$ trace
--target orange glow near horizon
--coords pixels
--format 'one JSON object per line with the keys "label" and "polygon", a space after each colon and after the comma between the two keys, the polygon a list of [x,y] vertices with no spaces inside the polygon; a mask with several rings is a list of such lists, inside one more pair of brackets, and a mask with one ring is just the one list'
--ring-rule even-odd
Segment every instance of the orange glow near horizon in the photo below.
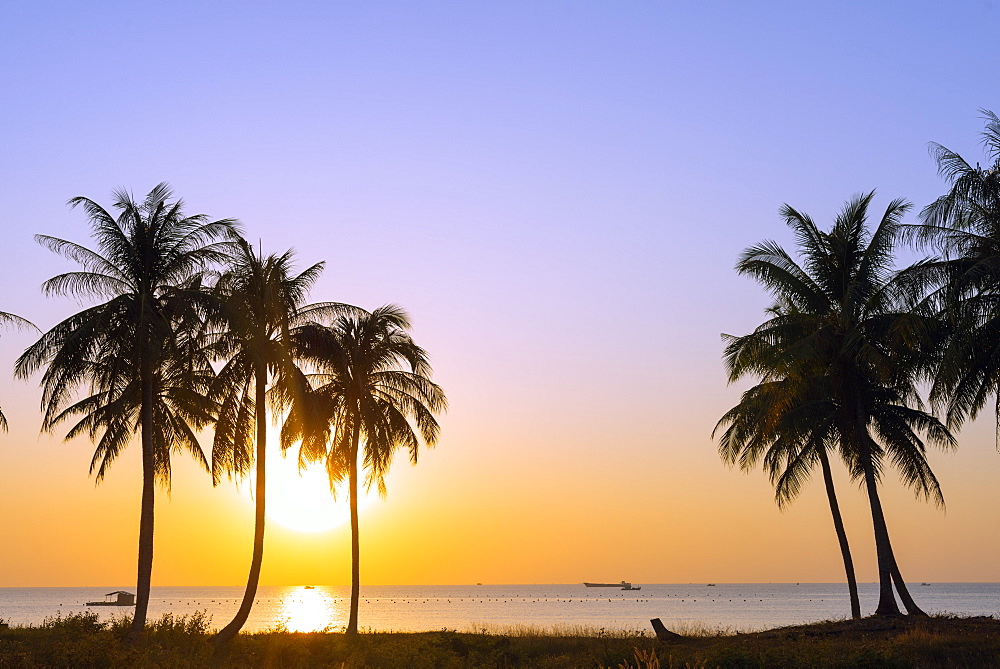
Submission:
{"label": "orange glow near horizon", "polygon": [[[710,424],[716,413],[705,409],[670,416],[675,430],[652,436],[595,431],[591,425],[572,424],[570,413],[595,411],[594,406],[562,407],[529,429],[514,425],[504,430],[462,413],[463,407],[448,416],[441,444],[421,454],[417,467],[398,457],[387,478],[388,499],[371,504],[360,516],[362,585],[477,583],[561,583],[628,580],[638,583],[843,581],[843,569],[820,479],[811,480],[798,500],[782,513],[775,507],[766,475],[725,469],[706,435],[681,423]],[[38,438],[22,420],[2,440],[0,462],[7,472],[32,472],[40,460],[47,463],[44,477],[13,477],[0,487],[0,504],[19,511],[4,516],[4,534],[11,538],[0,557],[1,586],[126,586],[135,579],[140,459],[137,444],[130,445],[99,486],[86,473],[93,447],[85,438],[66,443],[50,436]],[[995,479],[998,461],[990,425],[985,420],[963,430],[963,448],[955,454],[932,453],[935,470],[945,487],[948,514],[918,501],[889,475],[885,479],[883,500],[898,561],[911,581],[994,581],[1000,528],[981,521],[981,508],[1000,505]],[[172,494],[157,490],[154,585],[244,585],[253,541],[252,479],[212,487],[211,477],[188,458],[175,458]],[[302,532],[268,521],[261,585],[346,585],[350,583],[350,528],[346,522],[325,531]],[[876,579],[870,517],[863,495],[838,464],[834,473],[860,581]],[[625,441],[639,446],[609,453],[607,445]],[[718,406],[735,399],[738,389],[725,389]],[[681,447],[654,449],[642,443],[668,442]],[[14,396],[5,408],[14,416],[21,399]],[[449,387],[469,386],[468,381],[452,376]],[[565,443],[574,444],[573,457],[566,457]],[[924,541],[929,532],[941,540]]]}

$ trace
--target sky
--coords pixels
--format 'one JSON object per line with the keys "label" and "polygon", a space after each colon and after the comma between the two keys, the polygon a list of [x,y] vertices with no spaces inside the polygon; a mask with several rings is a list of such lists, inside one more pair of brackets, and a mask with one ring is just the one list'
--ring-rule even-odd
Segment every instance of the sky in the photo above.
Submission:
{"label": "sky", "polygon": [[[776,211],[786,202],[827,225],[850,196],[876,188],[875,213],[900,196],[921,207],[946,190],[927,149],[935,142],[982,161],[980,109],[1000,110],[995,42],[1000,10],[993,2],[814,2],[195,3],[175,2],[15,3],[0,21],[0,227],[0,310],[20,314],[45,330],[83,306],[74,300],[42,297],[39,285],[72,265],[33,243],[38,232],[90,244],[88,222],[65,202],[81,194],[108,205],[116,187],[141,196],[165,180],[193,213],[236,218],[267,253],[294,248],[301,267],[323,260],[327,265],[310,298],[360,305],[400,304],[412,314],[414,339],[427,350],[450,403],[439,444],[412,466],[399,456],[387,480],[388,498],[370,500],[360,516],[363,584],[636,582],[843,582],[843,567],[819,477],[781,512],[764,473],[732,471],[721,463],[711,429],[747,385],[727,386],[720,333],[745,334],[763,320],[768,296],[732,269],[741,250],[765,238],[794,246]],[[140,486],[139,444],[132,445],[98,486],[88,473],[93,444],[40,433],[38,377],[18,382],[9,372],[34,333],[7,331],[0,341],[0,402],[11,428],[0,436],[0,586],[126,585],[134,581]],[[882,501],[902,574],[910,581],[1000,581],[1000,461],[989,416],[962,429],[958,452],[929,455],[947,501],[946,511],[916,499],[888,472]],[[153,585],[241,585],[249,567],[254,517],[249,482],[216,486],[192,461],[176,458],[171,492],[158,491]],[[350,582],[349,528],[304,533],[268,521],[262,584],[342,584]],[[863,493],[840,466],[834,470],[860,581],[877,578],[870,517]]]}

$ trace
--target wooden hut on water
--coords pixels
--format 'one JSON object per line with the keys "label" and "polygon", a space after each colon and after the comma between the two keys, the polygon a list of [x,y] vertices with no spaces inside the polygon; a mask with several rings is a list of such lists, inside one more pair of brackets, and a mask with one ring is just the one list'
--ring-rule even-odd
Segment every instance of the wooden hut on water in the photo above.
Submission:
{"label": "wooden hut on water", "polygon": [[[123,591],[114,591],[116,592],[106,593],[104,601],[87,602],[86,606],[135,606],[135,594]],[[114,596],[116,599],[109,599]]]}

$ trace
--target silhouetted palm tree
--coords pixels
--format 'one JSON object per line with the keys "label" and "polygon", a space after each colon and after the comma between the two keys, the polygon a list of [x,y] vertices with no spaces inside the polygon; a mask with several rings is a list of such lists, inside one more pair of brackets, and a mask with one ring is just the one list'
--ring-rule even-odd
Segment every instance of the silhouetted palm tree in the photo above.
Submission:
{"label": "silhouetted palm tree", "polygon": [[321,273],[324,263],[317,263],[298,274],[294,273],[292,252],[266,256],[255,252],[245,240],[239,239],[228,268],[216,284],[207,337],[215,357],[226,361],[212,387],[212,396],[220,406],[212,452],[213,480],[218,482],[223,474],[245,476],[256,466],[255,507],[255,530],[251,565],[243,600],[235,617],[216,637],[217,646],[225,644],[237,634],[248,618],[258,586],[263,554],[266,494],[266,392],[269,376],[295,365],[288,342],[291,328],[301,321],[342,312],[341,305],[330,303],[303,306],[308,290]]}
{"label": "silhouetted palm tree", "polygon": [[847,578],[852,617],[860,619],[861,613],[853,561],[836,494],[828,453],[837,447],[830,401],[826,394],[822,368],[815,368],[815,360],[788,360],[789,349],[806,334],[800,330],[801,321],[790,317],[777,305],[770,310],[773,317],[750,334],[742,337],[723,336],[727,341],[725,358],[730,384],[748,375],[762,377],[761,382],[743,393],[739,404],[731,409],[721,418],[713,431],[713,438],[720,429],[725,428],[720,439],[720,455],[728,465],[738,464],[744,472],[754,468],[761,462],[775,488],[775,499],[780,509],[796,498],[816,463],[820,465]]}
{"label": "silhouetted palm tree", "polygon": [[[5,312],[0,312],[0,326],[11,326],[18,329],[23,329],[30,328],[37,329],[31,322],[21,317],[11,313]],[[8,425],[5,416],[0,409],[0,430],[7,431]]]}
{"label": "silhouetted palm tree", "polygon": [[768,342],[782,347],[783,365],[806,370],[816,393],[823,397],[829,426],[829,440],[835,438],[852,476],[863,482],[871,508],[879,570],[880,596],[876,614],[899,614],[892,590],[893,582],[908,613],[923,614],[909,595],[894,556],[878,492],[878,484],[887,460],[896,466],[903,481],[919,495],[943,505],[940,487],[926,460],[924,439],[935,445],[952,449],[956,443],[947,428],[923,409],[916,383],[931,361],[939,325],[935,319],[902,308],[892,272],[893,248],[899,234],[900,219],[910,206],[899,199],[890,204],[873,234],[866,230],[867,209],[875,192],[848,201],[829,233],[820,231],[810,218],[785,204],[780,213],[794,231],[803,261],[798,263],[775,242],[767,241],[747,249],[737,265],[738,271],[759,280],[781,303],[787,323],[771,323],[798,334]]}
{"label": "silhouetted palm tree", "polygon": [[[70,199],[71,206],[82,206],[88,216],[97,248],[96,252],[73,242],[42,235],[35,236],[38,243],[78,263],[82,269],[56,276],[42,284],[45,293],[107,300],[71,316],[48,331],[19,358],[15,371],[22,379],[43,366],[43,427],[50,430],[73,413],[85,416],[68,435],[86,432],[100,439],[91,468],[100,480],[109,464],[138,430],[142,453],[142,493],[139,536],[136,609],[128,638],[134,642],[143,632],[147,612],[153,554],[154,481],[170,484],[170,452],[178,444],[200,456],[200,448],[188,422],[197,426],[211,417],[204,391],[211,372],[192,335],[200,324],[198,309],[204,294],[198,273],[208,266],[224,260],[237,227],[233,220],[208,221],[204,215],[185,216],[180,200],[170,203],[171,193],[166,184],[159,184],[139,203],[123,190],[113,194],[116,217],[88,197]],[[75,403],[70,399],[81,390],[89,390],[87,398]]]}
{"label": "silhouetted palm tree", "polygon": [[[973,167],[958,154],[938,144],[930,145],[940,173],[950,183],[950,190],[922,210],[921,225],[908,226],[907,233],[921,245],[936,248],[941,256],[914,266],[908,273],[916,292],[929,295],[924,305],[930,312],[946,315],[954,334],[937,370],[931,395],[932,403],[946,407],[949,425],[957,426],[967,418],[975,418],[1000,387],[1000,119],[993,112],[981,110],[987,123],[981,138],[992,165]],[[1000,409],[997,405],[998,441],[1000,446]]]}
{"label": "silhouetted palm tree", "polygon": [[368,487],[375,483],[381,495],[385,494],[384,479],[397,448],[409,450],[411,462],[416,463],[421,440],[428,446],[435,445],[440,427],[433,414],[446,409],[446,398],[441,388],[430,380],[431,370],[426,352],[414,343],[408,332],[409,317],[398,306],[388,305],[367,313],[341,315],[328,327],[314,323],[303,326],[295,334],[299,355],[318,371],[311,378],[313,389],[305,395],[306,400],[293,405],[281,433],[283,449],[301,441],[300,459],[316,461],[324,458],[332,486],[346,478],[348,483],[352,538],[352,594],[347,634],[357,634],[360,574],[359,565],[358,497],[359,457],[362,457]]}

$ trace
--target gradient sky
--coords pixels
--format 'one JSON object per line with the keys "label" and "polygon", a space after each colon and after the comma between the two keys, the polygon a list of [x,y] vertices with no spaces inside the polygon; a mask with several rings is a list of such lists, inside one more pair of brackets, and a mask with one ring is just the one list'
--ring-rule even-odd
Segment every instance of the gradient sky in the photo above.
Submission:
{"label": "gradient sky", "polygon": [[[766,476],[726,469],[709,434],[743,387],[726,387],[719,333],[744,334],[761,321],[768,297],[731,269],[741,249],[767,237],[792,245],[776,209],[786,201],[826,225],[851,195],[877,187],[876,211],[898,196],[922,206],[944,191],[926,146],[932,140],[981,161],[979,108],[1000,110],[996,40],[1000,9],[992,2],[778,3],[667,2],[325,3],[170,3],[19,3],[5,8],[0,26],[0,226],[0,307],[48,328],[80,307],[74,301],[40,297],[39,283],[71,266],[32,242],[37,232],[90,244],[86,220],[64,202],[82,194],[106,203],[117,186],[141,195],[166,180],[194,213],[238,218],[268,252],[295,247],[302,266],[326,259],[328,268],[311,296],[369,307],[391,302],[405,306],[451,400],[440,443],[413,467],[400,457],[390,475],[388,500],[373,502],[361,515],[363,584],[449,583],[842,581],[843,570],[821,482],[816,478],[786,512],[777,511]],[[132,446],[98,487],[87,474],[92,444],[39,434],[39,386],[0,375],[0,399],[11,430],[0,438],[0,586],[134,583],[140,485],[138,445]],[[930,455],[948,504],[946,513],[915,498],[887,475],[883,502],[903,576],[912,581],[1000,581],[1000,462],[989,417],[963,429],[958,453]],[[172,495],[158,497],[153,585],[240,584],[248,570],[253,518],[248,486],[212,488],[208,475],[177,458]],[[262,583],[349,583],[349,530],[304,534],[269,523]],[[860,581],[876,580],[874,548],[864,494],[836,470]],[[0,369],[8,370],[33,335],[6,331],[0,340]]]}

